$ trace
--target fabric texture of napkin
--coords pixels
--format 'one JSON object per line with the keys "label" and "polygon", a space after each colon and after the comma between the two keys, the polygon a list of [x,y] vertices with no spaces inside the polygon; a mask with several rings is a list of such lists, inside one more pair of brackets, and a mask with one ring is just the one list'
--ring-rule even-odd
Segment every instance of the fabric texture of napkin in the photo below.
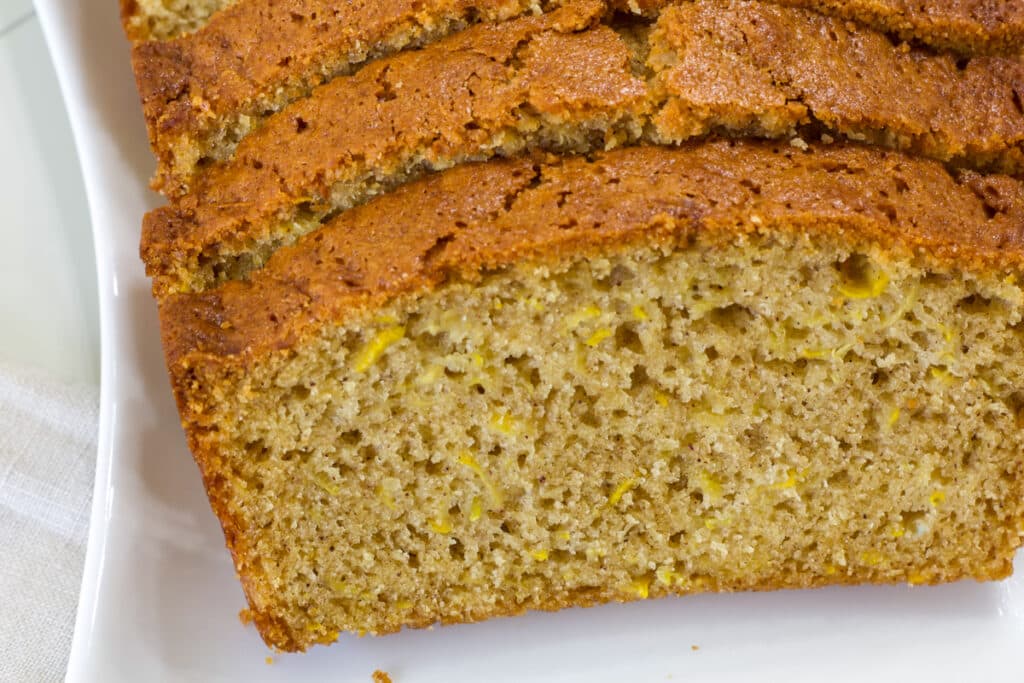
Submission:
{"label": "fabric texture of napkin", "polygon": [[99,388],[64,384],[39,373],[0,363],[0,558],[0,595],[4,601],[0,613],[0,681],[61,681],[64,676],[72,637],[85,553],[97,446]]}

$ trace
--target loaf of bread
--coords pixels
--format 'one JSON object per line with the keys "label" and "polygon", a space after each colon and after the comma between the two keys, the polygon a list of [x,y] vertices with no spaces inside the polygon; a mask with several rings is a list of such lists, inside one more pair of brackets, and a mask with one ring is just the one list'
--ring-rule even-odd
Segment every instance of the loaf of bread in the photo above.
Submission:
{"label": "loaf of bread", "polygon": [[[383,634],[410,627],[673,594],[899,582],[917,584],[1005,578],[1024,532],[1024,278],[1024,66],[1006,51],[1024,13],[1016,3],[977,3],[642,1],[344,3],[325,15],[320,2],[238,0],[174,10],[173,3],[123,5],[142,97],[169,204],[144,218],[142,252],[158,304],[165,356],[181,420],[249,601],[248,613],[269,645],[291,651],[334,641],[340,632]],[[300,40],[308,22],[274,33],[273,17],[315,11],[330,44]],[[214,44],[238,70],[189,71]],[[241,38],[274,34],[288,39],[260,51]]]}

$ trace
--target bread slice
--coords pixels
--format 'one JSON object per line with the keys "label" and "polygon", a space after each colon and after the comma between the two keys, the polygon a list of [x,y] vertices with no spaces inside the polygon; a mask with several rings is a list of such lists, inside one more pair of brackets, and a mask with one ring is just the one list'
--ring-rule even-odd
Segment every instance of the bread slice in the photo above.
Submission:
{"label": "bread slice", "polygon": [[517,158],[462,166],[412,182],[345,213],[276,253],[246,281],[233,281],[203,292],[168,295],[159,303],[163,342],[183,424],[264,640],[285,651],[333,641],[341,631],[379,633],[521,612],[706,591],[789,588],[865,582],[929,583],[1006,577],[1024,529],[1024,364],[1024,289],[1024,184],[1009,177],[950,172],[938,163],[868,147],[713,140],[672,149],[643,146],[572,158]]}
{"label": "bread slice", "polygon": [[[369,59],[431,42],[474,23],[500,21],[523,15],[554,10],[564,3],[559,0],[367,0],[340,3],[329,0],[241,0],[217,15],[193,34],[169,41],[143,41],[134,47],[133,64],[153,147],[160,161],[154,186],[173,197],[188,188],[197,165],[229,158],[240,139],[289,103],[304,97],[317,85],[357,69]],[[880,29],[914,41],[968,49],[968,56],[990,48],[1024,44],[1024,10],[1015,3],[986,3],[983,8],[969,8],[965,3],[825,2],[802,0],[782,4],[813,7],[842,19],[862,19]],[[204,2],[181,3],[175,0],[141,0],[124,4],[126,28],[137,37],[139,27],[152,25],[157,37],[193,29],[218,3]],[[598,15],[636,11],[654,17],[665,7],[690,4],[658,0],[636,3],[624,0],[595,0],[592,12]],[[166,24],[172,17],[181,16],[182,26],[175,28]]]}
{"label": "bread slice", "polygon": [[323,220],[426,171],[531,149],[582,152],[645,141],[676,143],[713,132],[774,137],[850,138],[917,152],[961,166],[1018,171],[1024,168],[1024,112],[1018,106],[1024,87],[1024,63],[1007,58],[983,57],[960,63],[952,57],[893,46],[883,34],[849,28],[842,22],[805,11],[747,2],[706,0],[665,10],[651,30],[591,26],[601,11],[596,3],[574,3],[545,15],[474,27],[420,50],[380,60],[351,76],[338,78],[274,116],[242,142],[231,159],[207,169],[187,196],[146,216],[141,251],[158,297],[173,291],[197,291],[227,279],[242,279],[277,248],[318,227]]}

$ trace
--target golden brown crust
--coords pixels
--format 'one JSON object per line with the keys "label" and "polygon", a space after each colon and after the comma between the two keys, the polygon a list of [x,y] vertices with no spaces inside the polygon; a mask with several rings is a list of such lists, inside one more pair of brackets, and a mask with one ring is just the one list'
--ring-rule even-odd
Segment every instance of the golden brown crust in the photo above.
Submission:
{"label": "golden brown crust", "polygon": [[780,4],[805,7],[861,22],[879,29],[897,34],[901,38],[959,52],[965,54],[1002,52],[1020,54],[1024,43],[1024,4],[1019,0],[1005,0],[994,2],[987,0],[927,0],[923,2],[907,0],[779,0]]}
{"label": "golden brown crust", "polygon": [[376,54],[391,52],[455,30],[469,22],[501,20],[526,13],[534,6],[533,0],[396,0],[385,2],[373,0],[339,3],[328,0],[289,0],[285,2],[241,2],[217,14],[201,31],[169,41],[140,43],[132,49],[136,79],[153,146],[162,165],[155,184],[173,195],[180,177],[168,178],[178,146],[200,144],[242,116],[258,116],[283,95],[289,100]]}
{"label": "golden brown crust", "polygon": [[1024,262],[1024,184],[1004,176],[951,175],[939,164],[873,149],[839,145],[814,147],[806,152],[767,143],[719,141],[668,149],[651,147],[627,148],[596,157],[544,161],[519,159],[464,166],[420,180],[341,215],[319,231],[280,251],[248,282],[231,282],[205,293],[172,295],[160,304],[162,335],[169,365],[180,387],[191,365],[212,360],[246,364],[264,354],[287,349],[322,325],[341,322],[361,309],[377,307],[400,295],[427,290],[450,278],[474,278],[480,271],[538,258],[564,259],[644,241],[729,239],[740,233],[782,230],[832,234],[923,254],[951,267],[973,270],[1019,268]]}
{"label": "golden brown crust", "polygon": [[1024,114],[1019,103],[1024,89],[1024,66],[1019,60],[994,57],[955,60],[952,56],[935,56],[894,45],[882,34],[853,28],[840,21],[808,12],[757,3],[713,0],[666,9],[662,14],[651,38],[651,62],[668,65],[655,81],[669,101],[655,119],[661,133],[671,139],[683,139],[706,130],[708,120],[723,120],[733,129],[749,128],[773,137],[809,121],[849,137],[920,154],[958,165],[1010,173],[1024,169]]}
{"label": "golden brown crust", "polygon": [[[161,164],[154,184],[173,197],[187,187],[192,169],[207,148],[242,121],[272,111],[315,86],[371,58],[437,38],[476,20],[495,21],[558,5],[531,0],[403,0],[335,4],[324,0],[290,0],[286,2],[255,1],[238,3],[215,15],[201,31],[168,41],[141,42],[132,50],[136,77],[153,148]],[[1017,2],[991,3],[964,2],[942,3],[870,2],[839,3],[815,0],[791,0],[780,4],[811,8],[835,16],[852,19],[916,42],[951,48],[967,54],[1018,50],[1024,41],[1024,12]],[[640,3],[618,0],[610,4],[623,11],[641,10],[652,15],[679,0],[656,0]],[[137,11],[131,0],[122,0],[124,22],[130,36],[139,37],[133,29]]]}
{"label": "golden brown crust", "polygon": [[[904,40],[967,54],[1020,53],[1024,44],[1024,4],[1019,0],[1004,0],[993,2],[986,0],[770,0],[774,4],[809,9],[840,18],[855,21],[878,30],[895,35]],[[677,0],[616,0],[616,6],[651,15],[668,6],[678,4]]]}
{"label": "golden brown crust", "polygon": [[521,19],[502,26],[478,26],[426,49],[381,60],[351,77],[336,79],[308,99],[294,104],[245,140],[230,163],[213,168],[196,190],[175,204],[149,213],[144,220],[141,252],[151,274],[165,279],[154,283],[159,292],[182,255],[196,255],[212,245],[239,245],[268,234],[272,217],[285,217],[306,202],[328,204],[332,185],[368,172],[385,176],[404,159],[420,157],[425,165],[441,164],[458,155],[480,154],[501,131],[514,129],[524,116],[544,116],[578,122],[592,118],[603,122],[621,112],[634,112],[646,105],[644,83],[630,74],[628,49],[607,26],[575,34],[597,17],[593,12],[564,10],[540,17]]}
{"label": "golden brown crust", "polygon": [[[212,432],[217,426],[192,400],[199,376],[208,400],[231,400],[215,392],[233,384],[225,378],[289,349],[320,330],[403,295],[414,296],[451,278],[473,279],[483,270],[531,260],[562,260],[654,242],[728,241],[743,233],[793,231],[860,244],[873,241],[898,253],[917,254],[939,266],[985,272],[995,269],[1020,269],[1024,262],[1024,184],[1011,178],[966,172],[955,176],[936,163],[869,148],[839,145],[814,147],[805,152],[764,142],[715,141],[678,148],[635,147],[587,158],[522,158],[463,166],[414,182],[334,219],[326,228],[277,253],[249,282],[231,282],[213,291],[167,297],[160,310],[164,347],[179,408],[213,508],[221,523],[259,631],[268,644],[285,651],[306,649],[318,635],[300,641],[271,605],[260,604],[261,596],[274,595],[234,513],[223,461]],[[453,614],[411,613],[403,624],[426,627],[442,615],[448,623],[474,621],[536,609],[550,610],[622,600],[622,593],[608,589],[540,596],[529,602],[497,605],[487,610]],[[783,574],[742,583],[701,586],[701,590],[765,590],[893,580],[862,566],[841,575]],[[928,583],[964,578],[997,579],[1010,573],[1011,546],[986,565],[926,573]],[[670,589],[654,585],[650,596],[666,595]]]}
{"label": "golden brown crust", "polygon": [[[959,64],[953,58],[894,47],[882,34],[849,30],[842,22],[803,11],[758,4],[710,0],[664,11],[652,35],[650,62],[657,74],[648,86],[631,71],[627,44],[604,25],[574,34],[601,15],[598,5],[580,6],[499,26],[479,26],[419,51],[381,60],[352,76],[337,79],[267,120],[265,126],[245,139],[231,162],[213,167],[186,198],[146,215],[141,252],[158,296],[184,288],[182,275],[207,256],[243,252],[253,243],[276,240],[282,225],[306,208],[316,216],[329,212],[334,184],[356,185],[365,177],[386,178],[414,162],[430,168],[495,154],[502,134],[540,119],[577,130],[607,130],[609,122],[626,121],[637,132],[647,121],[646,134],[656,141],[676,142],[718,130],[775,137],[816,126],[840,135],[915,152],[960,165],[1016,172],[1024,167],[1024,113],[1015,105],[1024,89],[1024,65],[1018,61],[988,56]],[[795,43],[804,46],[798,58],[788,47]]]}
{"label": "golden brown crust", "polygon": [[[140,41],[132,51],[137,80],[153,146],[162,164],[155,183],[173,195],[182,179],[174,170],[181,147],[203,147],[245,117],[254,117],[369,58],[439,37],[473,21],[505,19],[556,4],[519,0],[449,0],[334,3],[327,0],[252,0],[231,5],[211,18],[199,31],[166,42]],[[1024,6],[1016,0],[996,3],[973,1],[911,3],[900,0],[859,0],[851,3],[826,0],[780,0],[778,4],[814,9],[829,15],[854,20],[911,41],[972,54],[1017,51],[1024,42]],[[130,38],[138,42],[147,36],[140,26],[145,20],[135,0],[121,0],[123,24]],[[679,0],[612,0],[609,4],[623,12],[639,11],[652,16]]]}

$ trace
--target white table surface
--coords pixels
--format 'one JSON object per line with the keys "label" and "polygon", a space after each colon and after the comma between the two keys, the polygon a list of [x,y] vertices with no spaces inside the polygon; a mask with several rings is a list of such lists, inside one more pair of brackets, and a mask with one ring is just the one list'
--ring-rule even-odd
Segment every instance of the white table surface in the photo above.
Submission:
{"label": "white table surface", "polygon": [[4,243],[0,251],[0,361],[37,368],[59,380],[81,384],[99,384],[99,327],[94,257],[87,205],[77,157],[57,81],[31,0],[0,0],[0,234]]}

